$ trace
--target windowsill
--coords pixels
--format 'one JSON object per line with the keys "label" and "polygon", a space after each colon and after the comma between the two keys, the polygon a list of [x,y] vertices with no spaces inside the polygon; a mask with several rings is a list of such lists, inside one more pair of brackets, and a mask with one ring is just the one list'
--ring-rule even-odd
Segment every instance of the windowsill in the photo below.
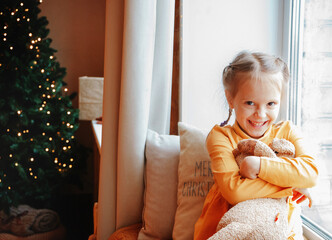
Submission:
{"label": "windowsill", "polygon": [[102,124],[97,123],[97,120],[92,120],[91,123],[92,123],[93,131],[95,139],[98,149],[99,153],[101,153],[101,149],[102,135]]}

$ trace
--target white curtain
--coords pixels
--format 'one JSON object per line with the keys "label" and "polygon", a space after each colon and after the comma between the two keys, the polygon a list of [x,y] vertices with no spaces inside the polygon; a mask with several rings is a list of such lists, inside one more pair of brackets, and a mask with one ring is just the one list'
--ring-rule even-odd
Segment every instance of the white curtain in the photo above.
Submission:
{"label": "white curtain", "polygon": [[147,129],[149,128],[164,134],[169,132],[171,93],[174,21],[174,0],[169,1],[159,0],[106,0],[105,59],[104,78],[103,123],[99,186],[97,240],[106,240],[115,230],[141,221],[143,201],[143,187],[144,149]]}

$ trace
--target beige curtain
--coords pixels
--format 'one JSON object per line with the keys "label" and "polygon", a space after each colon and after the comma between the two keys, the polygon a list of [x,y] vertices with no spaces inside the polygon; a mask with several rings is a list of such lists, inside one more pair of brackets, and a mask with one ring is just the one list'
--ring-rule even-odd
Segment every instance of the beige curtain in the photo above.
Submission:
{"label": "beige curtain", "polygon": [[98,240],[106,240],[116,229],[141,221],[143,201],[143,183],[144,151],[146,134],[148,127],[160,133],[168,133],[170,121],[171,88],[173,49],[174,17],[174,0],[106,0],[106,23],[103,115],[103,125],[100,170],[98,205],[98,229],[97,236]]}

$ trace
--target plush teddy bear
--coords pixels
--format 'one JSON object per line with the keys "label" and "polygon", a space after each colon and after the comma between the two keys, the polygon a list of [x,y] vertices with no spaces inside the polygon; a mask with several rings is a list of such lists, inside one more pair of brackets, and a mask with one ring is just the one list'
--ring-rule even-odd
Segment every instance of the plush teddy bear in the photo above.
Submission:
{"label": "plush teddy bear", "polygon": [[53,230],[59,226],[60,221],[59,217],[57,213],[51,210],[47,209],[35,209],[27,205],[20,205],[17,207],[11,207],[7,215],[4,211],[0,211],[0,233],[4,232],[13,234],[17,236],[28,236],[37,233],[47,232]]}
{"label": "plush teddy bear", "polygon": [[[288,206],[286,202],[286,198],[277,199],[269,198],[261,198],[244,201],[239,203],[226,212],[218,224],[217,231],[209,240],[234,239],[241,239],[245,240],[260,239],[283,240],[287,239],[288,219]],[[292,143],[284,139],[274,139],[270,145],[270,147],[261,141],[253,139],[245,139],[238,143],[237,149],[233,150],[233,154],[239,167],[246,156],[251,156],[268,157],[272,158],[277,157],[294,157],[295,153],[295,148]]]}

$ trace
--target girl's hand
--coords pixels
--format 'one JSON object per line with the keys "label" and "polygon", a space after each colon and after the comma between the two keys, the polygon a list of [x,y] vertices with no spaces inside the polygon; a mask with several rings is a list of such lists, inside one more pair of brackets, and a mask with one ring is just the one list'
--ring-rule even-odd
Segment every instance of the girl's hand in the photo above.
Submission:
{"label": "girl's hand", "polygon": [[240,175],[243,177],[251,179],[256,179],[259,173],[260,169],[260,157],[252,156],[246,156],[240,166]]}
{"label": "girl's hand", "polygon": [[309,200],[309,208],[311,208],[312,204],[312,199],[311,195],[309,191],[309,189],[305,188],[294,188],[293,191],[293,195],[292,199],[294,202],[295,200],[298,205],[307,199]]}

